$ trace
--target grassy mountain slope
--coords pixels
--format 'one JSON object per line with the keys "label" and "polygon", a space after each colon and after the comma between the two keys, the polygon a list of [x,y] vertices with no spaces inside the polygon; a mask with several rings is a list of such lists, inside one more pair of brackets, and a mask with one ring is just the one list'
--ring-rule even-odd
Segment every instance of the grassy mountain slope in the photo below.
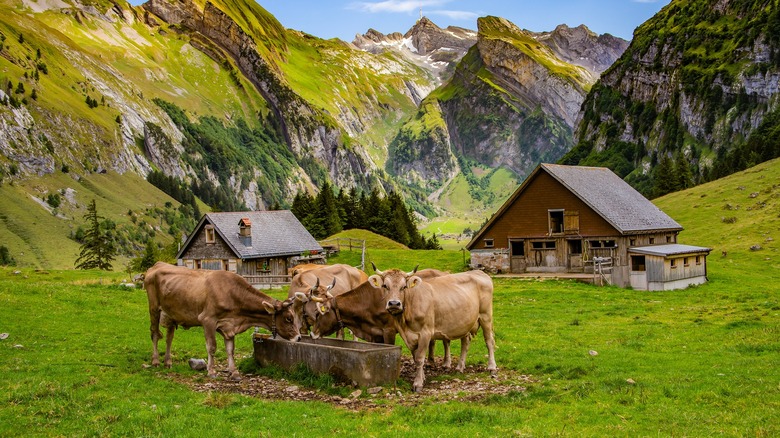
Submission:
{"label": "grassy mountain slope", "polygon": [[[65,269],[72,268],[80,250],[80,245],[73,237],[80,226],[84,226],[83,216],[90,201],[95,198],[98,214],[114,223],[121,251],[113,264],[114,270],[123,270],[129,257],[135,256],[141,252],[145,239],[152,239],[162,245],[170,245],[176,238],[169,232],[187,231],[194,226],[194,219],[182,222],[177,213],[178,203],[170,197],[136,175],[129,173],[122,175],[111,172],[78,177],[72,174],[59,173],[33,178],[17,183],[0,185],[0,242],[9,249],[10,254],[16,261],[18,266],[48,269]],[[52,194],[60,195],[60,205],[54,208],[45,201]],[[206,206],[201,206],[203,212],[207,211]]]}

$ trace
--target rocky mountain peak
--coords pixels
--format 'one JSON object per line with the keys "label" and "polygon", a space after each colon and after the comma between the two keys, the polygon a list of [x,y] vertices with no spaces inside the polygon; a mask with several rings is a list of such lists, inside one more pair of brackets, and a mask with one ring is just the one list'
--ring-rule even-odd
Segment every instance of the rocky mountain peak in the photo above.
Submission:
{"label": "rocky mountain peak", "polygon": [[560,58],[572,64],[584,67],[599,74],[606,70],[615,60],[621,56],[628,46],[629,42],[620,38],[607,34],[598,35],[582,24],[573,28],[563,24],[558,26],[551,32],[538,34],[537,39],[546,45]]}

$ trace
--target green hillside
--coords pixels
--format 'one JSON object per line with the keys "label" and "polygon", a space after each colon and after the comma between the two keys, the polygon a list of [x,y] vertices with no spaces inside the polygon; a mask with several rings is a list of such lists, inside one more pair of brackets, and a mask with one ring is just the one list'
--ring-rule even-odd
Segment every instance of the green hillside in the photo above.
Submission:
{"label": "green hillside", "polygon": [[768,269],[780,269],[780,261],[778,257],[780,232],[780,159],[774,159],[733,175],[686,190],[665,196],[653,202],[685,228],[678,237],[681,243],[713,247],[712,259],[725,259],[730,260],[744,258],[758,259]]}
{"label": "green hillside", "polygon": [[[184,218],[178,210],[179,203],[136,175],[128,173],[121,175],[112,172],[82,176],[58,172],[52,175],[29,179],[23,182],[0,185],[0,245],[6,246],[19,267],[31,267],[47,269],[72,269],[81,246],[74,238],[80,226],[84,225],[83,216],[90,201],[95,198],[98,214],[114,224],[115,243],[119,246],[120,252],[113,265],[114,270],[123,271],[129,258],[141,255],[145,241],[151,239],[162,245],[170,245],[179,236],[179,232],[188,232],[195,224],[194,217]],[[59,196],[59,206],[54,208],[46,202],[50,195]],[[202,205],[202,213],[208,210]]]}
{"label": "green hillside", "polygon": [[[336,239],[343,241],[347,239],[365,240],[367,248],[376,249],[383,249],[387,250],[394,249],[409,249],[404,245],[390,239],[367,230],[357,229],[351,229],[349,230],[342,231],[327,238],[320,242],[325,242]],[[359,250],[360,248],[356,246],[355,251]]]}

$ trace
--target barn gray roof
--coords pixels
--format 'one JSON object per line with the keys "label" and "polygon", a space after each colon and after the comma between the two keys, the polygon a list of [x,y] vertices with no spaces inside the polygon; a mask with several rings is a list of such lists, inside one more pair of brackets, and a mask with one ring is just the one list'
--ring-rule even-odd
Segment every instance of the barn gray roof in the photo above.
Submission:
{"label": "barn gray roof", "polygon": [[599,167],[571,166],[551,164],[541,164],[541,167],[589,206],[621,233],[629,233],[659,230],[682,230],[682,226],[675,221],[608,168]]}
{"label": "barn gray roof", "polygon": [[[289,210],[277,210],[275,211],[229,212],[209,213],[205,214],[190,237],[191,240],[207,222],[213,224],[216,231],[232,250],[238,258],[247,259],[293,255],[314,250],[322,251],[322,247]],[[239,222],[246,218],[251,222],[251,239],[239,235]],[[180,256],[185,251],[190,241],[188,240],[180,252]]]}

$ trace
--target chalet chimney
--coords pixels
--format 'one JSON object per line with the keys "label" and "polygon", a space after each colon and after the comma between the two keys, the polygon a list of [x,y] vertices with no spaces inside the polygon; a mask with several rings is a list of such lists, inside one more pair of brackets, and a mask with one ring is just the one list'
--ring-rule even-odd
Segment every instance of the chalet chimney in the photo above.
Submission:
{"label": "chalet chimney", "polygon": [[251,237],[251,222],[249,218],[242,218],[239,222],[239,235],[243,237]]}

